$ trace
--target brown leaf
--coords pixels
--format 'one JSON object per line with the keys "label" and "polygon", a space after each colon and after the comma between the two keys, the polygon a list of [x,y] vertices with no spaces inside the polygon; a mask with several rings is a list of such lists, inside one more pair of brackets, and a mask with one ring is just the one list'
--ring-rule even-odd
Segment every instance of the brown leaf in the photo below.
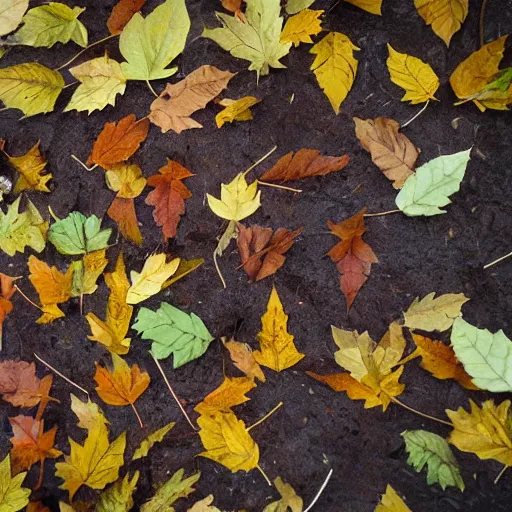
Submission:
{"label": "brown leaf", "polygon": [[405,135],[397,132],[400,127],[399,123],[392,119],[379,117],[374,120],[369,119],[365,120],[355,117],[353,119],[355,123],[355,133],[360,142],[362,148],[371,153],[372,160],[379,168],[389,180],[393,181],[393,188],[400,189],[408,177],[414,173],[415,164],[420,152]]}
{"label": "brown leaf", "polygon": [[345,155],[338,157],[326,156],[322,156],[318,150],[308,149],[303,148],[295,153],[291,152],[282,157],[275,165],[261,176],[260,180],[270,182],[281,181],[283,182],[315,176],[325,175],[342,169],[347,166],[350,160],[349,156]]}
{"label": "brown leaf", "polygon": [[225,347],[229,352],[234,365],[249,377],[256,378],[262,382],[266,380],[263,372],[260,366],[256,360],[251,349],[247,344],[238,342],[233,339],[226,341],[226,337],[221,339]]}
{"label": "brown leaf", "polygon": [[115,5],[107,22],[107,26],[111,35],[115,35],[120,34],[136,12],[140,11],[146,2],[146,0],[119,0],[119,2]]}
{"label": "brown leaf", "polygon": [[51,512],[51,510],[41,502],[39,501],[35,502],[31,500],[27,506],[26,512]]}
{"label": "brown leaf", "polygon": [[13,284],[16,279],[0,272],[0,351],[2,347],[2,329],[3,323],[8,314],[13,310],[13,305],[10,299],[11,299],[16,290]]}
{"label": "brown leaf", "polygon": [[149,122],[147,118],[143,118],[136,122],[135,114],[131,114],[116,123],[106,123],[102,131],[97,138],[93,146],[92,152],[87,162],[87,165],[97,164],[107,170],[114,165],[125,161],[133,155],[139,148],[141,143],[146,139],[149,128]]}
{"label": "brown leaf", "polygon": [[177,227],[180,221],[181,216],[185,211],[185,200],[193,196],[188,189],[182,182],[183,179],[194,176],[190,171],[180,164],[172,160],[168,159],[166,165],[159,169],[160,174],[154,175],[148,179],[147,184],[156,188],[149,193],[146,199],[146,204],[154,206],[153,216],[157,225],[162,227],[162,230],[165,241],[176,236]]}
{"label": "brown leaf", "polygon": [[138,245],[141,245],[143,240],[139,227],[134,204],[134,199],[130,198],[126,198],[116,197],[107,211],[108,216],[118,224],[120,232],[124,237]]}
{"label": "brown leaf", "polygon": [[8,360],[0,362],[0,392],[4,400],[17,407],[32,407],[38,404],[40,400],[39,392],[40,380],[36,375],[36,368],[34,363],[30,363],[23,361],[12,361]]}
{"label": "brown leaf", "polygon": [[292,246],[296,237],[302,232],[302,227],[294,231],[283,228],[279,228],[272,235],[272,229],[255,225],[245,228],[242,224],[238,224],[239,234],[237,239],[238,249],[242,263],[242,267],[249,277],[251,282],[259,281],[275,273],[278,269],[282,267],[286,259],[284,255]]}
{"label": "brown leaf", "polygon": [[348,219],[337,224],[328,220],[328,226],[332,233],[342,239],[328,253],[340,273],[340,287],[347,301],[347,313],[350,308],[357,294],[368,278],[371,270],[372,263],[378,263],[378,260],[371,247],[362,240],[362,236],[366,232],[366,228],[364,224],[364,214],[367,208],[363,208],[359,213]]}
{"label": "brown leaf", "polygon": [[227,87],[229,80],[236,75],[209,65],[204,65],[191,73],[184,79],[175,84],[168,84],[160,97],[153,101],[149,118],[153,123],[160,127],[163,133],[172,130],[179,134],[184,130],[194,128],[202,128],[201,124],[190,118],[191,114],[203,108],[223,90]]}

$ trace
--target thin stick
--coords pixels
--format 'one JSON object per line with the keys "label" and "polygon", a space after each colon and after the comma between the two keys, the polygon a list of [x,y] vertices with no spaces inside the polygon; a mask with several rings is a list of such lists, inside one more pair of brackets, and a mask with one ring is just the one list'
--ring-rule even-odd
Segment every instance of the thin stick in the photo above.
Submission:
{"label": "thin stick", "polygon": [[89,392],[80,386],[64,375],[57,370],[48,363],[41,358],[34,352],[35,353],[33,353],[37,360],[39,361],[43,364],[49,369],[69,383],[84,393],[89,397]]}
{"label": "thin stick", "polygon": [[98,168],[98,164],[96,164],[89,168],[86,164],[85,164],[77,157],[73,154],[71,154],[71,158],[72,158],[80,164],[85,170],[90,171],[94,170],[97,166]]}
{"label": "thin stick", "polygon": [[65,89],[72,86],[77,85],[75,84],[79,83],[79,81],[76,81],[72,82],[64,86],[63,89]]}
{"label": "thin stick", "polygon": [[322,493],[326,487],[333,473],[333,469],[331,469],[328,474],[321,487],[310,504],[303,512],[309,512],[317,501]]}
{"label": "thin stick", "polygon": [[510,466],[504,466],[497,476],[494,481],[495,486],[496,485],[502,476],[508,468]]}
{"label": "thin stick", "polygon": [[509,253],[487,264],[482,268],[485,269],[486,269],[508,258],[512,256],[512,252]]}
{"label": "thin stick", "polygon": [[130,403],[131,406],[139,422],[141,429],[144,428],[144,425],[138,412],[136,408],[135,407],[134,403]]}
{"label": "thin stick", "polygon": [[399,400],[395,397],[394,397],[389,396],[390,400],[394,403],[402,407],[411,412],[420,416],[437,422],[448,426],[453,427],[452,423],[421,412],[405,404]]}
{"label": "thin stick", "polygon": [[393,210],[376,213],[364,214],[364,217],[371,217],[382,216],[397,213],[398,213],[402,210],[397,209]]}
{"label": "thin stick", "polygon": [[220,270],[217,259],[217,247],[213,254],[213,259],[215,268],[222,283],[224,289],[228,288],[227,287],[225,280]]}
{"label": "thin stick", "polygon": [[150,83],[149,80],[146,80],[146,83],[148,87],[153,94],[154,96],[158,98],[159,96],[154,89]]}
{"label": "thin stick", "polygon": [[300,193],[304,192],[302,190],[284,186],[275,184],[273,183],[269,183],[258,180],[257,181],[259,185],[261,185],[274,188],[292,192],[296,193]]}
{"label": "thin stick", "polygon": [[263,470],[258,464],[256,467],[260,472],[270,487],[272,484],[270,480],[266,474]]}
{"label": "thin stick", "polygon": [[40,311],[44,312],[43,308],[42,308],[35,303],[23,293],[21,289],[16,285],[14,285],[14,287],[21,296],[29,303],[33,306],[40,310]]}
{"label": "thin stick", "polygon": [[480,34],[480,44],[481,48],[485,44],[484,39],[484,30],[485,12],[488,0],[483,0],[482,3],[481,9],[479,26]]}
{"label": "thin stick", "polygon": [[275,407],[259,420],[257,422],[250,426],[246,428],[247,432],[248,432],[253,428],[257,426],[263,422],[280,408],[283,404],[283,402],[279,402]]}
{"label": "thin stick", "polygon": [[274,146],[270,151],[254,163],[247,169],[243,173],[244,177],[246,175],[266,159],[277,149],[277,146]]}
{"label": "thin stick", "polygon": [[69,65],[85,52],[91,48],[106,41],[115,37],[118,37],[119,33],[115,35],[110,35],[106,37],[91,44],[83,49],[68,61],[57,68],[55,68],[55,71],[59,71]]}
{"label": "thin stick", "polygon": [[196,431],[199,429],[194,425],[183,407],[180,402],[177,396],[173,390],[158,360],[150,350],[150,354],[158,368],[171,394],[178,405],[182,413],[185,417],[191,427]]}
{"label": "thin stick", "polygon": [[428,105],[430,101],[431,100],[427,100],[427,101],[421,110],[405,123],[401,125],[401,128],[405,128],[407,126],[411,123],[424,112]]}

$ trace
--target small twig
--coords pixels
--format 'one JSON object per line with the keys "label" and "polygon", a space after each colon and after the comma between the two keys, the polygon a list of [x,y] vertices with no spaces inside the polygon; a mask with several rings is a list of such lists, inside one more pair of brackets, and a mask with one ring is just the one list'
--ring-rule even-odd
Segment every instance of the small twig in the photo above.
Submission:
{"label": "small twig", "polygon": [[96,164],[89,168],[86,164],[85,164],[77,157],[73,154],[71,154],[71,158],[72,158],[80,164],[85,170],[90,171],[94,170],[97,166],[98,168],[98,164]]}
{"label": "small twig", "polygon": [[333,473],[333,469],[331,469],[319,490],[310,504],[303,512],[309,512],[315,504],[319,498],[326,487]]}
{"label": "small twig", "polygon": [[494,481],[495,486],[499,481],[502,476],[508,468],[510,466],[504,466],[500,472],[498,474]]}
{"label": "small twig", "polygon": [[89,397],[89,392],[77,384],[57,370],[52,366],[41,358],[34,352],[35,353],[33,353],[37,360],[41,362],[43,364],[49,369],[69,383],[84,393]]}
{"label": "small twig", "polygon": [[396,210],[392,210],[383,212],[364,214],[363,216],[366,217],[371,217],[382,216],[397,213],[398,213],[402,211],[398,209],[394,209]]}
{"label": "small twig", "polygon": [[427,101],[421,110],[405,123],[400,126],[400,128],[404,128],[407,126],[411,123],[424,112],[428,105],[430,101],[431,100],[427,100]]}
{"label": "small twig", "polygon": [[296,193],[300,193],[304,192],[302,190],[289,187],[272,183],[262,182],[264,181],[257,180],[258,184],[261,185],[274,188],[292,192]]}
{"label": "small twig", "polygon": [[487,264],[482,268],[485,269],[486,269],[512,256],[512,252],[509,253]]}
{"label": "small twig", "polygon": [[141,429],[144,428],[144,425],[138,412],[134,404],[135,403],[130,403],[131,406],[139,422]]}
{"label": "small twig", "polygon": [[266,159],[277,149],[277,146],[274,146],[271,150],[258,160],[251,165],[248,169],[246,169],[243,173],[244,177],[246,175]]}
{"label": "small twig", "polygon": [[36,308],[43,312],[44,312],[43,308],[42,308],[35,303],[23,293],[21,289],[16,285],[14,285],[14,287],[19,294],[29,303]]}
{"label": "small twig", "polygon": [[197,432],[198,429],[192,422],[187,413],[180,402],[177,396],[173,390],[158,360],[150,350],[150,354],[158,368],[171,394],[178,405],[182,413],[185,417],[191,427]]}
{"label": "small twig", "polygon": [[448,426],[453,427],[452,423],[430,415],[421,412],[405,404],[399,400],[395,397],[389,396],[390,400],[394,403],[402,407],[411,412],[420,416],[437,422]]}
{"label": "small twig", "polygon": [[250,426],[246,428],[247,432],[248,432],[253,428],[257,426],[263,422],[280,408],[283,404],[283,402],[279,402],[275,407],[259,420],[257,422]]}
{"label": "small twig", "polygon": [[485,12],[488,0],[483,0],[482,3],[480,15],[479,29],[480,31],[480,47],[484,46],[485,42],[484,37],[484,30]]}
{"label": "small twig", "polygon": [[55,71],[59,71],[69,65],[85,52],[91,48],[95,47],[95,46],[115,37],[118,37],[119,33],[114,35],[110,35],[106,37],[91,44],[83,49],[79,52],[73,57],[65,63],[60,66],[59,67],[54,69]]}
{"label": "small twig", "polygon": [[266,474],[263,470],[258,464],[256,467],[260,472],[270,487],[272,484],[270,480]]}
{"label": "small twig", "polygon": [[71,83],[64,86],[63,89],[65,89],[72,86],[76,85],[76,84],[80,82],[78,81],[73,81],[75,82],[71,82]]}
{"label": "small twig", "polygon": [[159,96],[154,89],[150,83],[149,80],[146,80],[146,83],[149,89],[156,98],[160,97]]}

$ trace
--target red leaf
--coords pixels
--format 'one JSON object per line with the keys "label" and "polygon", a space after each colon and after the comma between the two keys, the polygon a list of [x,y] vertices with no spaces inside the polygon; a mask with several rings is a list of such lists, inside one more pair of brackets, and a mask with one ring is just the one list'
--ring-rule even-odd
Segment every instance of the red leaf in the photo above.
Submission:
{"label": "red leaf", "polygon": [[114,35],[120,34],[136,12],[140,11],[146,2],[146,0],[119,0],[119,2],[115,5],[107,22],[107,26],[111,34]]}

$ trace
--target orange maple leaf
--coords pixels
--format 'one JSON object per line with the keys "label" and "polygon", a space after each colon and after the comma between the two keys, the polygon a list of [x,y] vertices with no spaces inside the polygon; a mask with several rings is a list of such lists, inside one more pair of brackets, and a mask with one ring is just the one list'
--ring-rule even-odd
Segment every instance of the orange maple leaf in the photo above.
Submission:
{"label": "orange maple leaf", "polygon": [[2,349],[2,333],[3,323],[8,314],[13,310],[13,305],[10,300],[16,291],[14,284],[13,286],[14,281],[19,278],[14,278],[0,272],[0,352]]}
{"label": "orange maple leaf", "polygon": [[107,22],[107,26],[111,35],[115,35],[120,34],[136,12],[140,11],[146,2],[146,0],[119,0],[119,2],[115,5]]}

